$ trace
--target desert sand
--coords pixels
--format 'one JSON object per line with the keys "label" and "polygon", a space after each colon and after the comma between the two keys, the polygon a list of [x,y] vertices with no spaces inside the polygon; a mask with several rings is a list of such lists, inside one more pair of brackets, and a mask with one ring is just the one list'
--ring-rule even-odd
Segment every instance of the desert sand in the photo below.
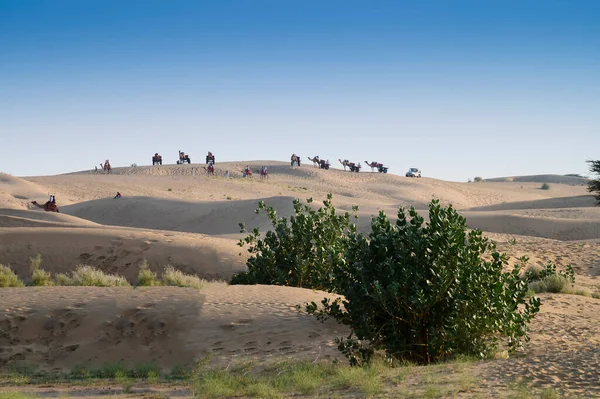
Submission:
{"label": "desert sand", "polygon": [[[513,260],[525,254],[535,263],[555,262],[560,269],[572,263],[579,287],[591,292],[600,291],[600,211],[582,179],[551,175],[503,178],[477,183],[454,183],[429,178],[413,179],[398,175],[363,172],[357,174],[335,169],[321,170],[308,163],[295,170],[285,163],[266,160],[216,164],[216,177],[207,176],[201,165],[173,165],[114,168],[111,175],[89,171],[52,176],[18,178],[0,174],[0,263],[9,264],[22,279],[27,279],[29,258],[41,253],[45,270],[65,273],[83,262],[134,281],[140,263],[145,258],[156,272],[167,264],[212,281],[226,280],[245,268],[245,251],[238,247],[240,221],[264,231],[270,225],[264,216],[253,214],[259,199],[276,208],[279,215],[291,215],[293,198],[322,200],[331,191],[336,208],[349,211],[354,204],[360,207],[359,229],[367,231],[372,216],[382,209],[393,219],[399,207],[414,207],[425,216],[429,201],[434,198],[453,205],[466,217],[470,227],[482,229]],[[64,287],[0,289],[3,306],[0,311],[0,368],[23,361],[31,361],[46,369],[69,369],[78,363],[101,364],[117,360],[132,363],[154,361],[167,368],[183,363],[189,363],[211,353],[216,361],[228,362],[235,356],[272,357],[341,358],[332,339],[348,332],[334,323],[320,323],[296,311],[295,305],[322,298],[324,293],[288,287],[232,286],[214,281],[200,290],[177,288],[100,288]],[[490,390],[502,384],[515,373],[531,376],[536,384],[565,387],[581,394],[600,387],[598,327],[600,323],[600,300],[578,295],[543,295],[542,311],[533,323],[531,349],[523,356],[486,364],[479,372]],[[240,172],[248,164],[256,171],[262,164],[269,167],[269,180],[243,179]],[[30,201],[46,202],[49,193],[55,194],[61,213],[47,213],[31,206]],[[541,190],[542,183],[550,183],[550,190]],[[118,190],[124,197],[112,199]]]}

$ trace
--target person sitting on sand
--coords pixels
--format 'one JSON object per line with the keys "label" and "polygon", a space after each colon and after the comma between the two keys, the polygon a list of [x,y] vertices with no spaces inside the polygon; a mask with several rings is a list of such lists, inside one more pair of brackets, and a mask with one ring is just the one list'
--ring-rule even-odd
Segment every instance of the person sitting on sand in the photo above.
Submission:
{"label": "person sitting on sand", "polygon": [[120,192],[117,192],[117,193],[113,199],[121,198],[122,196]]}

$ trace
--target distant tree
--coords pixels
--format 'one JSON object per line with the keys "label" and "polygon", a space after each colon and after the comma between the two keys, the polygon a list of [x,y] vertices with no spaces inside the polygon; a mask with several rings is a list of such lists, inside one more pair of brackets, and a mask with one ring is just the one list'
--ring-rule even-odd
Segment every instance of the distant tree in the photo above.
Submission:
{"label": "distant tree", "polygon": [[478,176],[479,177],[475,177],[474,180],[476,182],[483,182],[484,180],[483,178]]}
{"label": "distant tree", "polygon": [[588,191],[595,194],[595,198],[599,201],[600,206],[600,160],[591,161],[587,161],[590,165],[590,171],[598,177],[595,179],[591,179],[588,185]]}

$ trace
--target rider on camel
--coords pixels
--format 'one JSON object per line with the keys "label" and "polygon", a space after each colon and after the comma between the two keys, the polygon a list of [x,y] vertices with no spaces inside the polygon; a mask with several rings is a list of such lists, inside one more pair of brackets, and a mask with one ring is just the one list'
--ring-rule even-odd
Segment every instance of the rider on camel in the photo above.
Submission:
{"label": "rider on camel", "polygon": [[215,156],[209,151],[207,156],[206,157],[206,164],[211,164],[209,163],[215,164]]}

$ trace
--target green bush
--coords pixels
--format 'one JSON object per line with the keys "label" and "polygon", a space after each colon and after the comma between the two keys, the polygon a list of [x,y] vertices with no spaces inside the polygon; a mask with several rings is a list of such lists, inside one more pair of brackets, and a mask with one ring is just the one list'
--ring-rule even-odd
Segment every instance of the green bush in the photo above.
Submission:
{"label": "green bush", "polygon": [[141,264],[138,274],[137,282],[137,286],[160,286],[161,282],[158,278],[156,273],[152,272],[149,268],[148,261],[144,259]]}
{"label": "green bush", "polygon": [[484,182],[485,180],[481,177],[475,177],[474,180],[474,182]]}
{"label": "green bush", "polygon": [[31,284],[33,286],[50,286],[54,285],[51,275],[52,274],[42,269],[41,270],[42,258],[41,254],[39,254],[35,257],[30,258]]}
{"label": "green bush", "polygon": [[63,273],[60,273],[55,275],[55,281],[56,285],[61,286],[68,286],[73,285],[73,281],[68,275]]}
{"label": "green bush", "polygon": [[550,188],[550,187],[547,183],[543,183],[541,187],[542,190],[549,190]]}
{"label": "green bush", "polygon": [[88,265],[79,265],[72,273],[72,285],[79,286],[93,286],[106,287],[131,286],[124,277],[113,275],[109,275]]}
{"label": "green bush", "polygon": [[[265,212],[274,229],[261,238],[261,234],[257,228],[237,244],[240,246],[249,245],[248,251],[251,255],[247,262],[248,271],[234,276],[230,284],[265,284],[282,285],[336,291],[333,270],[345,261],[344,256],[348,243],[348,233],[356,233],[356,226],[350,222],[351,217],[349,212],[337,216],[331,201],[333,196],[329,194],[322,207],[315,211],[310,205],[312,199],[307,199],[308,205],[302,205],[298,199],[293,200],[294,215],[288,219],[284,217],[279,218],[272,207],[268,207],[261,200],[256,213]],[[241,224],[242,233],[246,231],[245,226]],[[358,208],[354,207],[352,211],[356,212]]]}
{"label": "green bush", "polygon": [[[547,292],[554,293],[574,293],[573,289],[575,282],[575,275],[574,270],[571,265],[567,265],[565,269],[557,272],[555,264],[549,262],[542,268],[534,266],[529,266],[526,270],[524,280],[529,283],[529,287],[537,293]],[[524,257],[520,259],[526,262],[528,259]]]}
{"label": "green bush", "polygon": [[[528,340],[528,324],[539,310],[539,299],[532,297],[527,299],[528,283],[520,278],[521,265],[517,265],[509,272],[502,271],[507,264],[507,256],[495,252],[495,246],[477,230],[467,231],[466,220],[451,207],[443,208],[435,199],[429,206],[429,223],[424,226],[424,220],[412,207],[409,212],[410,221],[401,207],[396,225],[391,224],[383,212],[373,219],[369,239],[353,231],[349,236],[350,242],[345,261],[333,271],[338,292],[344,296],[333,301],[324,298],[322,310],[313,302],[307,306],[307,311],[322,320],[330,316],[352,329],[351,338],[337,339],[338,347],[349,359],[352,364],[362,364],[370,361],[375,351],[384,350],[388,358],[425,363],[440,361],[460,354],[486,356],[496,351],[498,335],[507,337],[510,350],[514,350]],[[491,251],[491,260],[485,260],[486,251]]]}
{"label": "green bush", "polygon": [[34,286],[50,286],[54,285],[54,281],[52,279],[51,273],[46,271],[42,269],[37,269],[32,272],[32,278],[31,285]]}
{"label": "green bush", "polygon": [[[388,358],[426,363],[443,360],[460,354],[485,356],[496,350],[499,336],[507,336],[510,349],[514,350],[528,340],[528,324],[539,310],[539,299],[527,296],[529,292],[527,281],[520,278],[522,264],[517,264],[510,273],[502,271],[507,264],[507,256],[495,252],[495,246],[477,230],[467,232],[466,220],[451,207],[442,208],[436,200],[430,204],[428,225],[412,207],[407,218],[404,208],[399,210],[397,223],[393,225],[382,212],[372,220],[371,232],[368,238],[357,232],[348,212],[339,216],[333,207],[331,193],[318,211],[294,201],[295,215],[288,219],[278,218],[274,210],[261,202],[256,212],[265,210],[274,228],[262,237],[256,228],[239,245],[249,244],[248,272],[234,276],[232,283],[285,285],[318,289],[339,293],[344,297],[333,301],[324,298],[321,310],[314,302],[307,305],[307,311],[322,320],[331,317],[351,328],[353,334],[347,339],[337,339],[338,347],[350,360],[351,364],[362,364],[370,361],[375,351],[384,350]],[[486,260],[489,252],[492,260]]]}
{"label": "green bush", "polygon": [[9,266],[4,265],[0,264],[0,287],[21,287],[25,285],[21,282],[16,274],[11,270]]}
{"label": "green bush", "polygon": [[30,257],[29,262],[30,260],[30,271],[33,273],[35,271],[40,269],[41,267],[42,262],[42,258],[41,254],[38,254],[34,257]]}
{"label": "green bush", "polygon": [[169,265],[170,266],[166,266],[162,277],[162,281],[163,285],[170,286],[197,288],[198,289],[202,287],[205,281],[201,279],[197,276],[184,274],[184,273],[180,271]]}

